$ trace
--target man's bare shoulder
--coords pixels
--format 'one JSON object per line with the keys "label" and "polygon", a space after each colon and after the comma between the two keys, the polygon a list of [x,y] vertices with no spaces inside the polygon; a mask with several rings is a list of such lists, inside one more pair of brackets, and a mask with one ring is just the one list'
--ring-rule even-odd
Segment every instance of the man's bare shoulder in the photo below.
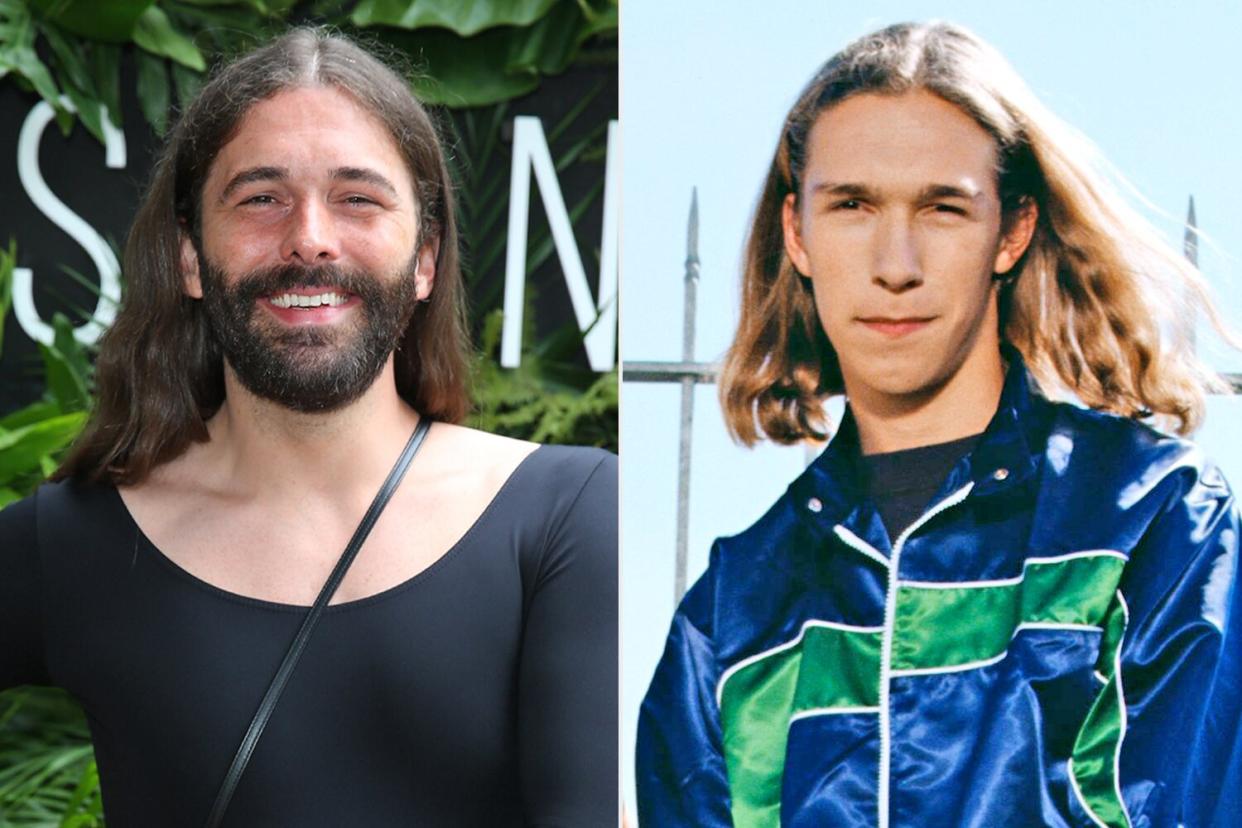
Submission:
{"label": "man's bare shoulder", "polygon": [[507,437],[467,427],[444,423],[436,423],[428,436],[427,444],[416,462],[417,472],[441,480],[464,477],[473,479],[486,490],[495,490],[509,477],[522,461],[540,446],[536,443]]}
{"label": "man's bare shoulder", "polygon": [[196,443],[179,456],[155,467],[138,483],[116,487],[123,502],[133,518],[148,533],[158,533],[168,525],[174,525],[193,518],[197,514],[204,514],[206,508],[229,500],[230,487],[210,474],[212,452],[208,443]]}
{"label": "man's bare shoulder", "polygon": [[460,448],[473,451],[481,455],[495,452],[525,455],[538,448],[539,444],[530,441],[513,438],[465,426],[440,422],[435,424],[433,430],[438,432],[439,439],[456,444]]}
{"label": "man's bare shoulder", "polygon": [[[485,507],[528,456],[540,447],[536,443],[505,437],[462,426],[439,422],[434,424],[407,474],[407,482],[397,494],[397,503],[407,498],[442,509],[478,514]],[[194,514],[244,508],[255,494],[230,476],[230,465],[222,456],[221,447],[208,443],[194,445],[182,455],[154,469],[143,483],[122,489],[123,500],[140,520],[164,522],[192,519]],[[364,493],[369,498],[372,486]]]}

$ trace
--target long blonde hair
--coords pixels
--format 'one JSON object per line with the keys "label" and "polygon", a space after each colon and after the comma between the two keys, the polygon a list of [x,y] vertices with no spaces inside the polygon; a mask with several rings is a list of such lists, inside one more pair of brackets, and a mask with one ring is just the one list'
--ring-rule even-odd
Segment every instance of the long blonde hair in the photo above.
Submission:
{"label": "long blonde hair", "polygon": [[1226,390],[1229,384],[1194,355],[1184,328],[1196,311],[1202,312],[1230,344],[1239,345],[1216,312],[1202,277],[1119,194],[1109,179],[1120,181],[1088,141],[1045,108],[997,51],[968,31],[949,23],[897,24],[856,40],[822,66],[788,114],[750,229],[745,255],[740,324],[725,360],[719,389],[727,426],[735,438],[749,446],[762,436],[784,443],[828,436],[823,397],[845,392],[837,356],[820,325],[809,284],[795,270],[784,249],[780,211],[787,195],[800,197],[808,133],[822,112],[856,93],[900,94],[922,88],[961,108],[997,141],[1000,205],[1006,221],[1029,199],[1039,208],[1034,238],[999,297],[1001,336],[1021,352],[1033,377],[1050,397],[1070,393],[1091,408],[1131,417],[1151,417],[1185,434],[1202,420],[1207,393]]}

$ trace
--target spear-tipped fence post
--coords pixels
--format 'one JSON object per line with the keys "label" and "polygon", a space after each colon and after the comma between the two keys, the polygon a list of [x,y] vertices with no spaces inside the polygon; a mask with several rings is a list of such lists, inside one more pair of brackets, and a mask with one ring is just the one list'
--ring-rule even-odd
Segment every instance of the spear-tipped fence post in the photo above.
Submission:
{"label": "spear-tipped fence post", "polygon": [[[688,529],[690,476],[694,397],[696,378],[684,375],[681,379],[680,432],[678,466],[677,531],[674,589],[676,602],[680,601],[686,590],[688,563]],[[697,188],[693,188],[687,231],[687,254],[684,267],[684,292],[682,358],[683,365],[694,363],[695,339],[695,319],[697,300],[697,285],[700,273],[700,262],[698,254],[698,221]]]}

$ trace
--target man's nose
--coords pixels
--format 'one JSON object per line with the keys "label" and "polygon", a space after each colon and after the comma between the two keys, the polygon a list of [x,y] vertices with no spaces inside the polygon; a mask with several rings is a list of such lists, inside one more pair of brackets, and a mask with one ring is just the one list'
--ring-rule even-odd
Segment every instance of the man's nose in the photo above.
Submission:
{"label": "man's nose", "polygon": [[884,218],[878,227],[873,266],[873,282],[890,291],[900,293],[920,285],[923,281],[916,233],[908,217],[891,215]]}
{"label": "man's nose", "polygon": [[318,199],[308,198],[299,201],[287,220],[288,224],[280,256],[285,260],[298,260],[308,265],[333,261],[339,257],[339,240],[336,233],[334,218],[328,206]]}

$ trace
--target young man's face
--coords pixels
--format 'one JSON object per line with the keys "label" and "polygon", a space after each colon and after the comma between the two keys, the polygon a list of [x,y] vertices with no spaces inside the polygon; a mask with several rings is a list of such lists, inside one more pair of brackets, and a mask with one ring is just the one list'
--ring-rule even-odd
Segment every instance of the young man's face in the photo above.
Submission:
{"label": "young man's face", "polygon": [[212,162],[202,195],[201,250],[196,251],[187,236],[183,241],[182,262],[189,294],[204,299],[204,311],[240,381],[253,392],[299,411],[334,409],[356,398],[374,381],[404,329],[417,300],[429,296],[434,278],[435,242],[427,239],[417,250],[419,217],[411,174],[385,126],[342,91],[327,86],[289,89],[251,107],[236,133]]}
{"label": "young man's face", "polygon": [[789,197],[784,206],[785,247],[798,271],[811,279],[820,321],[839,358],[847,393],[852,397],[916,399],[934,393],[951,380],[959,382],[995,375],[1000,361],[995,274],[1009,271],[1024,251],[1034,225],[1033,206],[1004,238],[997,186],[997,144],[974,120],[954,105],[922,90],[895,96],[857,94],[820,114],[810,133],[801,193]]}

